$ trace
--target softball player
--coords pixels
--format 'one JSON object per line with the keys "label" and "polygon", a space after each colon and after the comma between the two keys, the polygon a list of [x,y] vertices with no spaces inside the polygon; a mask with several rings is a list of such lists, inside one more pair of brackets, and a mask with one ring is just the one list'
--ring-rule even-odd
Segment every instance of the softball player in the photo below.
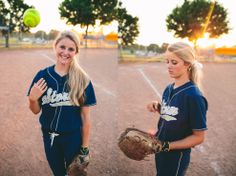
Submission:
{"label": "softball player", "polygon": [[157,174],[159,176],[183,176],[185,173],[190,161],[191,148],[203,142],[204,140],[205,130],[207,130],[206,119],[206,112],[208,108],[208,104],[206,99],[202,94],[200,90],[200,74],[202,65],[195,58],[194,50],[188,45],[179,41],[169,46],[166,52],[166,58],[168,70],[170,77],[174,79],[174,83],[168,85],[163,94],[162,101],[160,105],[156,100],[147,105],[148,110],[155,113],[158,109],[155,107],[161,106],[159,111],[160,115],[160,119],[158,123],[158,130],[156,134],[157,138],[163,142],[164,151],[155,155]]}
{"label": "softball player", "polygon": [[79,42],[75,34],[70,31],[65,31],[60,33],[54,44],[54,49],[57,59],[56,64],[39,71],[34,78],[31,85],[28,93],[29,103],[29,108],[33,113],[38,114],[41,110],[40,121],[42,129],[45,152],[49,164],[52,171],[55,176],[66,176],[66,169],[72,161],[75,156],[80,153],[84,155],[89,155],[89,148],[90,118],[90,106],[95,105],[96,101],[95,95],[92,83],[86,74],[78,64],[75,56],[79,53]]}

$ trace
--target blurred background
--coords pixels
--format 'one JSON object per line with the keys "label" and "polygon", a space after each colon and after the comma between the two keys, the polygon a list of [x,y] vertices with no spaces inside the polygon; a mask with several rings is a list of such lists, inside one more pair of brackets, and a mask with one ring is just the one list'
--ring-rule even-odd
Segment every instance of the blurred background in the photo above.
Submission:
{"label": "blurred background", "polygon": [[[120,17],[118,28],[119,35],[118,40],[119,57],[118,78],[118,103],[119,111],[118,128],[120,132],[126,127],[135,127],[151,132],[156,131],[156,124],[159,118],[158,114],[147,113],[146,104],[153,100],[159,100],[167,84],[173,83],[168,74],[165,60],[163,55],[168,45],[177,41],[183,41],[188,43],[195,48],[197,54],[197,58],[203,65],[203,93],[208,101],[207,121],[208,129],[206,132],[206,139],[202,144],[192,148],[191,161],[186,176],[200,176],[204,175],[213,176],[231,176],[236,175],[236,131],[234,123],[236,117],[235,113],[236,97],[235,91],[236,87],[236,21],[233,1],[225,0],[169,0],[165,1],[149,0],[121,0],[118,12]],[[119,175],[139,175],[152,176],[156,174],[154,160],[153,156],[149,157],[147,162],[135,162],[128,159],[122,155],[118,155],[124,163],[118,161]]]}
{"label": "blurred background", "polygon": [[[156,174],[154,156],[150,156],[147,161],[136,162],[125,157],[117,146],[117,141],[120,134],[126,127],[135,127],[148,131],[155,131],[158,118],[158,114],[150,114],[146,109],[146,104],[153,100],[158,99],[167,85],[172,81],[168,75],[163,54],[170,43],[178,41],[184,41],[194,47],[203,66],[204,77],[203,82],[204,93],[209,103],[209,108],[207,116],[209,130],[207,132],[206,141],[201,145],[193,148],[192,160],[186,175],[191,176],[207,175],[212,176],[231,176],[236,175],[236,130],[235,126],[236,84],[236,13],[234,9],[234,1],[228,0],[123,0],[27,0],[0,0],[0,86],[0,153],[0,176],[27,176],[52,175],[45,156],[38,117],[32,114],[28,108],[28,102],[26,94],[34,76],[39,70],[55,63],[56,59],[52,49],[53,42],[58,33],[63,30],[73,30],[80,38],[80,55],[79,62],[93,81],[98,103],[91,111],[92,128],[91,135],[91,148],[92,160],[89,166],[89,175],[95,176],[152,176]],[[24,13],[29,8],[34,8],[39,11],[41,19],[39,25],[34,28],[30,28],[24,25],[22,18]]]}
{"label": "blurred background", "polygon": [[[0,28],[1,32],[0,43],[0,47],[31,47],[35,46],[42,47],[51,47],[52,43],[60,30],[74,30],[80,37],[81,47],[104,48],[117,48],[117,36],[118,24],[116,18],[117,18],[115,9],[117,4],[117,0],[111,1],[101,1],[92,3],[89,1],[71,1],[71,2],[60,0],[49,1],[43,0],[44,1],[30,0],[0,0]],[[24,25],[23,20],[23,12],[29,8],[34,8],[39,11],[41,19],[39,25],[34,28],[30,28]],[[75,6],[70,6],[69,4],[73,4]]]}
{"label": "blurred background", "polygon": [[214,60],[235,60],[236,50],[236,45],[235,41],[236,37],[236,23],[234,6],[232,1],[228,0],[200,0],[196,1],[190,0],[173,0],[163,1],[147,0],[149,1],[137,0],[135,2],[128,0],[121,0],[122,6],[120,13],[126,14],[127,19],[119,25],[119,31],[121,31],[120,50],[120,61],[131,61],[139,58],[139,61],[157,61],[162,58],[158,56],[164,52],[169,43],[172,43],[178,41],[184,41],[195,47],[198,52],[199,60],[205,60],[209,61]]}

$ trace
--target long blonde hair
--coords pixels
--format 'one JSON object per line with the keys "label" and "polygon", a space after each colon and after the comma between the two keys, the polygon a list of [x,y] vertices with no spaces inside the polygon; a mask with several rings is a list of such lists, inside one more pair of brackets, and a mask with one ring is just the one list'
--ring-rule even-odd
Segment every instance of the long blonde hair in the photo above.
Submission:
{"label": "long blonde hair", "polygon": [[189,63],[190,65],[188,69],[189,74],[189,78],[193,83],[197,85],[200,90],[202,91],[202,86],[201,82],[202,78],[202,73],[201,64],[197,61],[196,56],[195,50],[189,45],[183,42],[179,42],[172,44],[168,46],[167,50],[170,52],[174,53],[175,55],[181,59],[186,63]]}
{"label": "long blonde hair", "polygon": [[70,65],[69,70],[68,86],[69,90],[69,94],[70,100],[73,105],[78,106],[83,105],[84,101],[84,92],[89,83],[90,80],[88,76],[85,71],[81,68],[77,60],[77,56],[79,52],[79,40],[75,33],[71,31],[64,31],[59,34],[54,43],[54,49],[60,40],[67,38],[74,42],[76,46],[76,55],[73,59]]}

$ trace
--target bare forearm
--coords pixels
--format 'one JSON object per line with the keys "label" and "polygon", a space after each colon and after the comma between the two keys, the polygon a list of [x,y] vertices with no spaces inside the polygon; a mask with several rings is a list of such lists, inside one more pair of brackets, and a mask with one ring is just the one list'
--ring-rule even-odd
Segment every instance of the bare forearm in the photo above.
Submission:
{"label": "bare forearm", "polygon": [[200,144],[204,141],[204,134],[200,135],[193,135],[195,134],[191,135],[181,140],[170,142],[170,150],[186,149],[189,148],[193,147]]}
{"label": "bare forearm", "polygon": [[35,114],[38,114],[40,112],[41,108],[38,101],[33,101],[29,99],[29,107],[31,111]]}
{"label": "bare forearm", "polygon": [[82,147],[89,147],[89,142],[90,130],[91,126],[90,117],[90,111],[89,107],[82,107],[81,111],[82,123],[83,124],[82,129]]}
{"label": "bare forearm", "polygon": [[89,143],[90,129],[91,125],[90,122],[85,122],[84,124],[83,122],[82,133],[82,146],[85,147],[89,147]]}

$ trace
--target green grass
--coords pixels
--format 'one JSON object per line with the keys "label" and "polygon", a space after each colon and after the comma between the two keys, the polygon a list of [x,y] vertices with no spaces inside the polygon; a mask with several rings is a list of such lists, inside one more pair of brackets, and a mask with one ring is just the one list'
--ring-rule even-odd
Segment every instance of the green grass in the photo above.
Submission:
{"label": "green grass", "polygon": [[146,57],[142,57],[130,56],[123,55],[119,58],[119,62],[121,63],[132,62],[143,62],[141,63],[146,62],[162,62],[165,60],[161,57],[148,57],[144,58]]}

